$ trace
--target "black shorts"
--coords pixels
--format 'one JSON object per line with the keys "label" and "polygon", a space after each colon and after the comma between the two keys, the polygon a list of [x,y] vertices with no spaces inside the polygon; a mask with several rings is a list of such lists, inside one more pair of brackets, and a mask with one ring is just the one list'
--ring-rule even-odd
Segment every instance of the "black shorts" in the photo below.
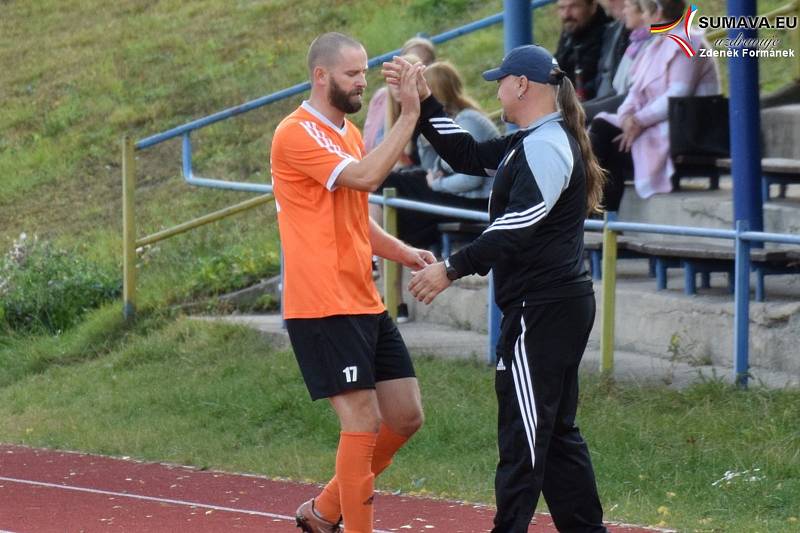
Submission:
{"label": "black shorts", "polygon": [[349,390],[362,389],[374,389],[377,382],[401,378],[416,377],[408,350],[397,328],[386,311],[380,314],[364,315],[339,315],[320,318],[286,320],[287,329],[298,364],[312,399],[328,398]]}

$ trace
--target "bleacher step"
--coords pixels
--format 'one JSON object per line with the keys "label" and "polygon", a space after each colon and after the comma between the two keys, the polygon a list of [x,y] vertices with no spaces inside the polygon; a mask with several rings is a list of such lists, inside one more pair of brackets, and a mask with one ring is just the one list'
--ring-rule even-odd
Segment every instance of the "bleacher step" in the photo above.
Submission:
{"label": "bleacher step", "polygon": [[[616,350],[613,376],[620,381],[639,383],[652,383],[678,388],[700,381],[712,379],[733,383],[733,373],[729,365],[709,365],[679,357],[664,358],[623,350]],[[431,356],[474,361],[488,366],[487,357],[488,334],[471,331],[466,331],[444,325],[418,321],[398,325],[409,349],[414,356]],[[268,315],[235,315],[193,318],[204,320],[224,321],[251,327],[261,332],[276,349],[290,349],[288,335],[278,314]],[[775,387],[800,386],[800,375],[754,367],[751,371],[753,384]],[[598,373],[600,366],[600,352],[596,341],[590,340],[582,365],[582,371]]]}
{"label": "bleacher step", "polygon": [[[731,365],[734,351],[734,301],[726,286],[726,278],[722,275],[712,275],[712,289],[701,289],[695,297],[683,295],[681,274],[670,274],[667,291],[656,291],[655,280],[647,277],[645,261],[620,262],[616,299],[616,347],[620,350],[650,355],[668,360],[677,358],[694,364]],[[777,276],[767,280],[767,301],[763,303],[752,302],[750,309],[750,361],[753,365],[800,376],[800,290],[800,279],[796,276]],[[416,302],[408,293],[404,296],[413,319],[486,334],[487,325],[488,291],[486,280],[475,276],[465,280],[461,280],[444,292],[429,306]],[[598,314],[590,340],[598,343],[601,328],[599,311],[602,304],[602,287],[598,281],[595,286],[598,307]]]}
{"label": "bleacher step", "polygon": [[[689,189],[669,194],[657,195],[647,199],[639,198],[630,186],[626,188],[619,214],[619,219],[628,222],[644,222],[648,223],[722,229],[733,229],[735,225],[733,218],[733,199],[731,189],[731,181],[729,177],[722,180],[720,190],[714,191],[691,189],[692,184],[688,182]],[[800,234],[800,186],[790,184],[786,199],[775,199],[764,204],[763,215],[765,232]],[[667,240],[676,238],[669,235],[651,235],[647,238]],[[717,241],[710,239],[703,239],[696,242],[730,243],[730,241]]]}

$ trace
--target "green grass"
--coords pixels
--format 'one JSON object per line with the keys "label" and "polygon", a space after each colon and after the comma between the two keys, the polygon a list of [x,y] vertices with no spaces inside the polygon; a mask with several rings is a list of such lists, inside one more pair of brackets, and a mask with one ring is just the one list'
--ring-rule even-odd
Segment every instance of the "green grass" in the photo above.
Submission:
{"label": "green grass", "polygon": [[[201,322],[146,312],[138,324],[126,328],[110,309],[101,309],[59,343],[36,339],[0,344],[0,441],[78,450],[320,482],[331,476],[338,428],[334,414],[325,402],[310,402],[291,352],[273,350],[259,334],[246,328]],[[684,531],[782,532],[795,530],[800,511],[800,391],[735,390],[712,380],[680,392],[662,387],[608,384],[593,376],[584,377],[579,422],[591,448],[604,505],[609,519],[667,526]],[[491,503],[496,450],[493,372],[482,364],[417,358],[416,362],[427,418],[425,426],[400,454],[395,463],[379,481],[378,488]],[[727,471],[746,472],[751,473],[714,485]]]}

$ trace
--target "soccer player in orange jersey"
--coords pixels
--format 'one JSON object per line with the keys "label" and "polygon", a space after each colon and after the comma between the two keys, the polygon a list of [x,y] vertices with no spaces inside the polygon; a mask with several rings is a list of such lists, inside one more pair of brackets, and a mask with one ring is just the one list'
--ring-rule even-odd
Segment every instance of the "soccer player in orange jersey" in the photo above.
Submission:
{"label": "soccer player in orange jersey", "polygon": [[366,156],[360,131],[345,115],[359,111],[366,86],[367,54],[360,43],[341,33],[326,33],[313,40],[308,53],[308,67],[312,85],[310,98],[279,124],[272,141],[271,166],[284,259],[284,316],[297,361],[312,399],[328,398],[339,419],[341,430],[334,477],[317,497],[299,506],[296,524],[308,533],[331,533],[341,531],[341,518],[348,533],[371,533],[373,518],[373,477],[389,466],[396,451],[418,430],[423,421],[419,387],[407,348],[384,306],[372,280],[371,261],[373,253],[417,270],[436,261],[430,252],[413,248],[384,232],[368,215],[368,193],[375,190],[384,180],[411,137],[419,115],[419,101],[416,84],[422,65],[410,65],[401,72],[401,116],[381,144]]}

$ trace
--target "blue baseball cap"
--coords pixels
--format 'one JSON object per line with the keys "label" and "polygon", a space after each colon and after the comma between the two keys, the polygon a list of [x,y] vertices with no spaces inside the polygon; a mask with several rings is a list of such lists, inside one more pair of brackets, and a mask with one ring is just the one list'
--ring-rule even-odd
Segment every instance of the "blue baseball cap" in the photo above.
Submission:
{"label": "blue baseball cap", "polygon": [[551,53],[541,46],[535,45],[525,45],[514,48],[506,55],[499,67],[485,71],[482,75],[485,80],[490,81],[498,80],[509,75],[524,76],[529,80],[544,84],[557,84],[561,77],[552,78],[550,74],[554,67],[559,67],[558,63]]}

